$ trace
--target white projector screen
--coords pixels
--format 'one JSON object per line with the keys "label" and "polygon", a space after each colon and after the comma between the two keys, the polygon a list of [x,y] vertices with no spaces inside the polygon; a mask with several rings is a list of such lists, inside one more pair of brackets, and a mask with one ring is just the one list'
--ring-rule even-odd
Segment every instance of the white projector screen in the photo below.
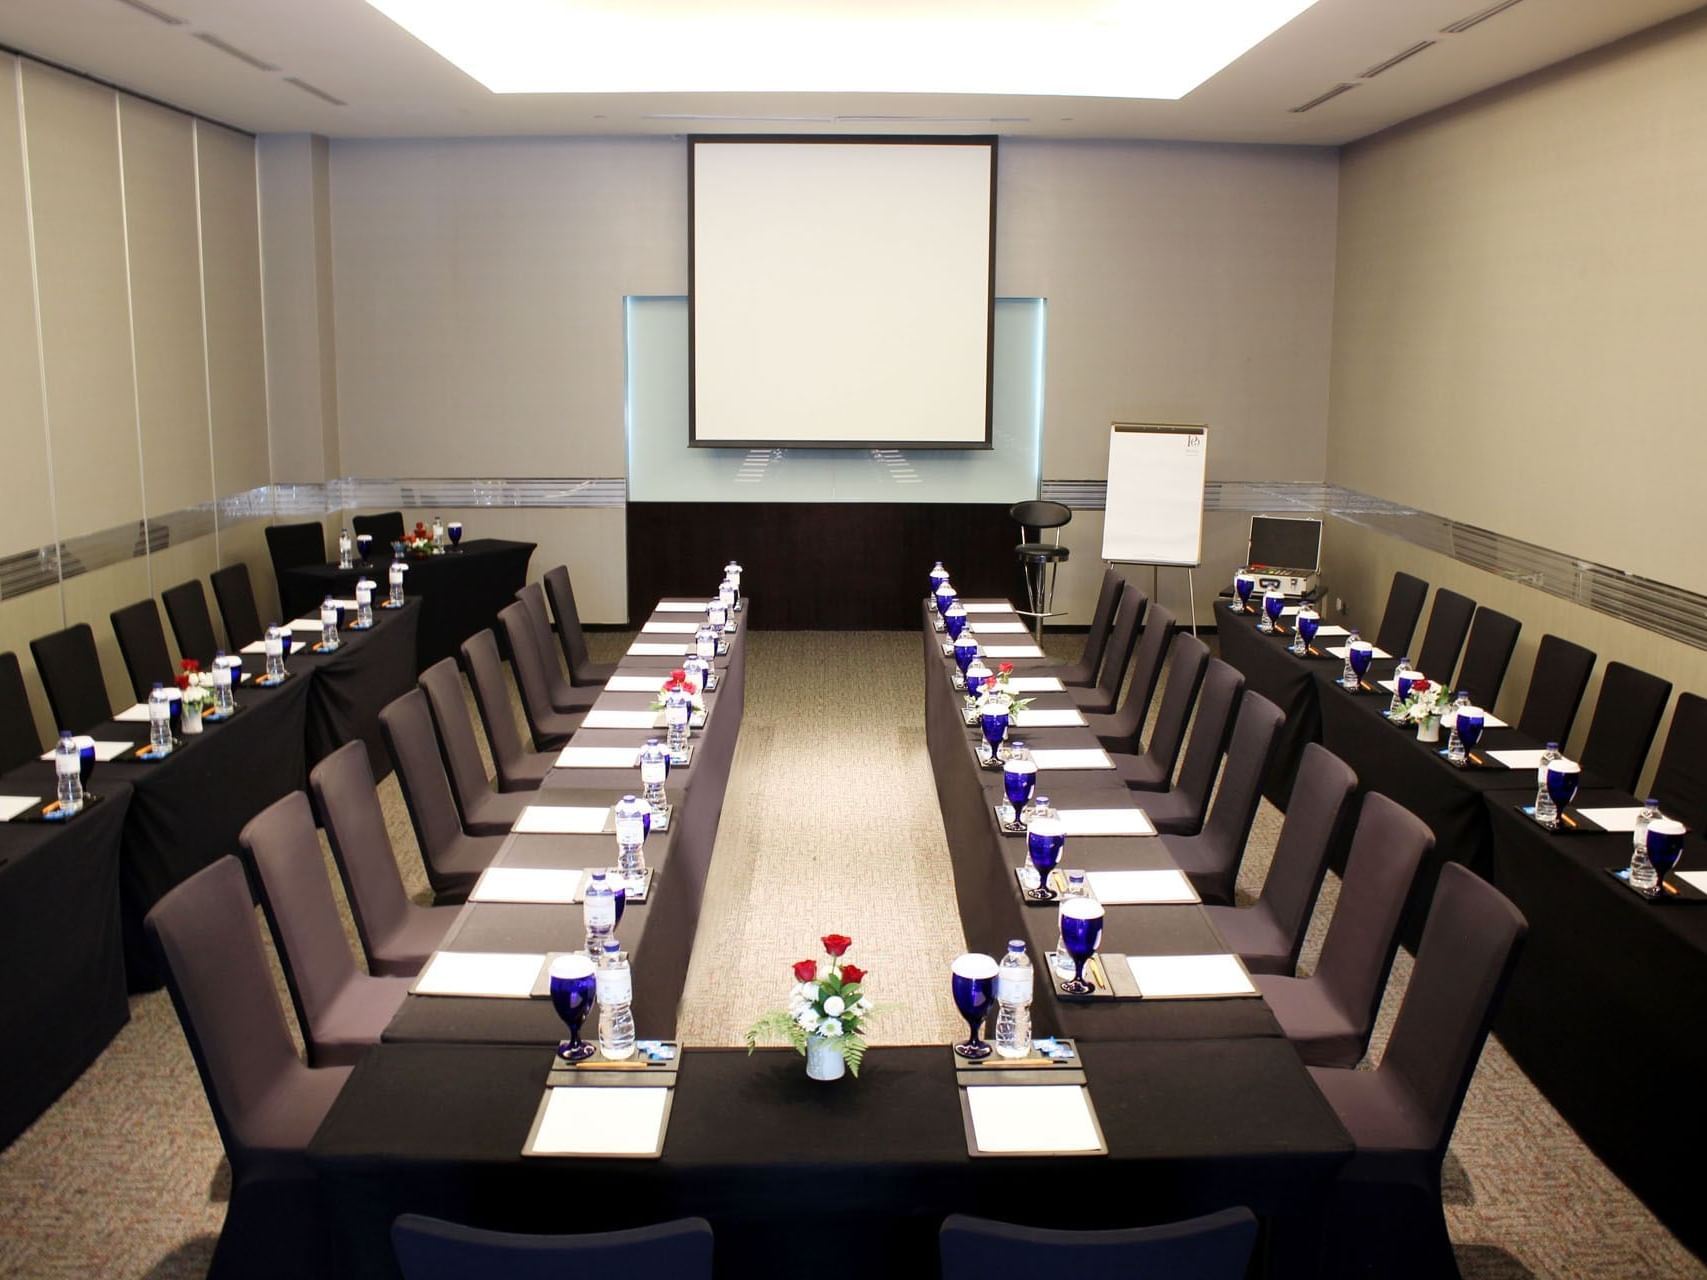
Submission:
{"label": "white projector screen", "polygon": [[990,439],[995,143],[994,138],[696,137],[690,140],[690,444],[715,447],[989,448]]}

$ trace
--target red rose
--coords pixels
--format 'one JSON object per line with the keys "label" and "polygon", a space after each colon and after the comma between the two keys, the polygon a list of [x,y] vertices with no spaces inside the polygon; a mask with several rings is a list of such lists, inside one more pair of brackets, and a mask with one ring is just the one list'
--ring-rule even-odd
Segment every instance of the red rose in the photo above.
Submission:
{"label": "red rose", "polygon": [[842,965],[841,975],[844,985],[862,982],[866,972],[854,965]]}
{"label": "red rose", "polygon": [[686,676],[685,669],[676,669],[671,672],[670,679],[677,682],[684,680]]}
{"label": "red rose", "polygon": [[691,696],[697,693],[697,687],[691,682],[683,681],[680,686],[681,689]]}
{"label": "red rose", "polygon": [[816,961],[808,959],[793,964],[793,973],[797,982],[804,983],[812,981],[816,978]]}
{"label": "red rose", "polygon": [[188,672],[178,674],[174,679],[178,688],[182,690],[188,687],[190,678]]}
{"label": "red rose", "polygon": [[831,934],[823,937],[821,941],[827,954],[833,957],[841,957],[851,945],[851,938],[838,934]]}
{"label": "red rose", "polygon": [[181,670],[186,673],[194,673],[199,672],[200,668],[199,661],[194,659],[183,659],[181,662]]}
{"label": "red rose", "polygon": [[1411,689],[1412,692],[1425,692],[1431,688],[1430,682],[1425,679],[1420,678],[1412,682]]}
{"label": "red rose", "polygon": [[998,670],[1003,675],[1010,674],[1014,669],[1013,662],[1003,662],[999,663]]}

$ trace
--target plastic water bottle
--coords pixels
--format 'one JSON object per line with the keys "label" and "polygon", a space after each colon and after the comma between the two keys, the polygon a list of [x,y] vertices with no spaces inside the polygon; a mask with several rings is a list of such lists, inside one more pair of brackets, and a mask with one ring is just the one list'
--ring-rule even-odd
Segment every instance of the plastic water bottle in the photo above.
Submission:
{"label": "plastic water bottle", "polygon": [[689,721],[691,713],[691,697],[685,689],[674,688],[665,693],[665,715],[669,747],[672,754],[679,753],[684,749],[689,737]]}
{"label": "plastic water bottle", "polygon": [[276,624],[267,629],[264,641],[267,680],[274,683],[285,676],[283,637],[281,630]]}
{"label": "plastic water bottle", "polygon": [[1551,763],[1561,758],[1559,743],[1548,741],[1541,755],[1537,771],[1537,792],[1534,804],[1534,817],[1537,822],[1549,828],[1557,827],[1559,821],[1558,812],[1547,785],[1548,768]]}
{"label": "plastic water bottle", "polygon": [[353,567],[352,558],[352,536],[349,528],[346,527],[340,530],[338,547],[339,553],[339,560],[338,564],[340,569],[349,569]]}
{"label": "plastic water bottle", "polygon": [[603,954],[606,941],[612,937],[616,923],[615,896],[604,869],[595,869],[592,873],[583,904],[583,913],[586,930],[586,953],[596,961]]}
{"label": "plastic water bottle", "polygon": [[[1090,896],[1085,870],[1080,869],[1066,871],[1067,888],[1064,896],[1086,898]],[[1058,977],[1064,980],[1073,977],[1074,969],[1071,958],[1067,955],[1064,940],[1058,937],[1055,967]]]}
{"label": "plastic water bottle", "polygon": [[212,675],[215,714],[224,717],[231,715],[236,708],[231,693],[232,668],[225,659],[226,655],[222,652],[218,652],[214,659]]}
{"label": "plastic water bottle", "polygon": [[171,701],[161,683],[155,682],[149,695],[148,706],[151,750],[164,755],[172,750],[173,742],[170,723]]}
{"label": "plastic water bottle", "polygon": [[324,599],[320,608],[321,638],[320,644],[323,650],[329,651],[339,647],[338,622],[338,610],[330,595]]}
{"label": "plastic water bottle", "polygon": [[645,870],[644,847],[651,806],[632,795],[624,795],[615,807],[615,824],[618,849],[618,871],[625,880],[637,883]]}
{"label": "plastic water bottle", "polygon": [[647,739],[639,754],[639,763],[645,802],[656,812],[662,810],[666,804],[664,785],[669,772],[669,753],[657,739]]}
{"label": "plastic water bottle", "polygon": [[1455,695],[1448,712],[1451,720],[1447,752],[1448,762],[1461,765],[1467,761],[1467,753],[1457,729],[1457,714],[1459,710],[1471,705],[1468,694],[1459,690]]}
{"label": "plastic water bottle", "polygon": [[696,632],[694,651],[696,656],[710,663],[717,655],[718,631],[707,623],[700,626]]}
{"label": "plastic water bottle", "polygon": [[1008,951],[999,964],[996,985],[998,1008],[995,1036],[996,1054],[1006,1058],[1021,1058],[1029,1055],[1031,1048],[1031,1019],[1030,1010],[1033,994],[1033,966],[1027,954],[1024,941],[1015,939],[1009,942]]}
{"label": "plastic water bottle", "polygon": [[446,536],[444,523],[441,516],[435,514],[432,525],[432,543],[435,548],[443,548],[446,544]]}
{"label": "plastic water bottle", "polygon": [[388,570],[389,595],[388,600],[391,607],[401,607],[404,602],[404,575],[408,567],[401,559],[401,553],[398,553],[398,558],[393,561]]}
{"label": "plastic water bottle", "polygon": [[635,1050],[635,1027],[632,1012],[632,972],[627,954],[621,951],[617,940],[611,939],[604,944],[603,960],[595,975],[597,1001],[600,1011],[598,1043],[601,1056],[612,1061],[630,1058]]}
{"label": "plastic water bottle", "polygon": [[1652,821],[1661,816],[1657,799],[1650,797],[1645,800],[1642,810],[1637,816],[1632,838],[1633,850],[1639,851],[1645,860],[1647,830]]}
{"label": "plastic water bottle", "polygon": [[355,596],[357,603],[357,624],[364,628],[373,626],[372,598],[375,583],[364,576],[356,583]]}
{"label": "plastic water bottle", "polygon": [[708,624],[717,630],[722,631],[728,623],[728,608],[721,596],[708,602],[706,612]]}
{"label": "plastic water bottle", "polygon": [[741,609],[740,596],[743,569],[738,561],[731,559],[724,567],[724,574],[726,579],[731,585],[734,594],[734,598],[731,603],[731,608],[737,612]]}
{"label": "plastic water bottle", "polygon": [[1657,872],[1651,862],[1644,842],[1633,845],[1628,877],[1629,886],[1647,898],[1656,898],[1659,893],[1659,881]]}
{"label": "plastic water bottle", "polygon": [[1345,657],[1340,680],[1342,687],[1355,691],[1359,684],[1359,679],[1350,661],[1351,645],[1361,637],[1357,628],[1351,628],[1345,642]]}
{"label": "plastic water bottle", "polygon": [[59,812],[67,816],[75,814],[83,807],[84,793],[82,784],[80,751],[71,732],[61,729],[55,752],[55,763]]}
{"label": "plastic water bottle", "polygon": [[735,583],[726,575],[719,586],[718,593],[719,599],[726,610],[733,610],[735,605],[738,592]]}

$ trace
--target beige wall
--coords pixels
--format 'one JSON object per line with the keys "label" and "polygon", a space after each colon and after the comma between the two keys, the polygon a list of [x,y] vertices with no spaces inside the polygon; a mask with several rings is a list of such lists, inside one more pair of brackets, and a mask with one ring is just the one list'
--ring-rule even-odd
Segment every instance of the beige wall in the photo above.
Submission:
{"label": "beige wall", "polygon": [[[253,140],[29,61],[0,55],[0,323],[0,430],[6,464],[0,468],[0,556],[155,518],[269,481]],[[70,578],[60,585],[0,599],[0,650],[16,651],[26,670],[40,734],[54,728],[27,652],[31,638],[83,621],[93,628],[113,700],[128,705],[130,690],[107,616],[113,609],[259,551],[257,538],[204,536]]]}

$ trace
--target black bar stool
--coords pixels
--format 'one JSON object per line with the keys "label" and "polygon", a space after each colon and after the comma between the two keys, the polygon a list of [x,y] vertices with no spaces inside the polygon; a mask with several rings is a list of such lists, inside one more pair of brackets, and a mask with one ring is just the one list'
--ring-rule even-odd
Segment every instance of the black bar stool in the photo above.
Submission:
{"label": "black bar stool", "polygon": [[[1058,531],[1072,519],[1071,509],[1061,503],[1045,500],[1031,500],[1015,504],[1010,509],[1010,515],[1021,527],[1022,541],[1015,549],[1025,579],[1029,608],[1016,610],[1021,616],[1031,618],[1036,641],[1041,645],[1044,618],[1054,615],[1052,602],[1058,566],[1069,558],[1069,549],[1060,545]],[[1042,541],[1044,533],[1054,530],[1054,541]],[[1031,538],[1031,529],[1037,529],[1037,541]]]}

